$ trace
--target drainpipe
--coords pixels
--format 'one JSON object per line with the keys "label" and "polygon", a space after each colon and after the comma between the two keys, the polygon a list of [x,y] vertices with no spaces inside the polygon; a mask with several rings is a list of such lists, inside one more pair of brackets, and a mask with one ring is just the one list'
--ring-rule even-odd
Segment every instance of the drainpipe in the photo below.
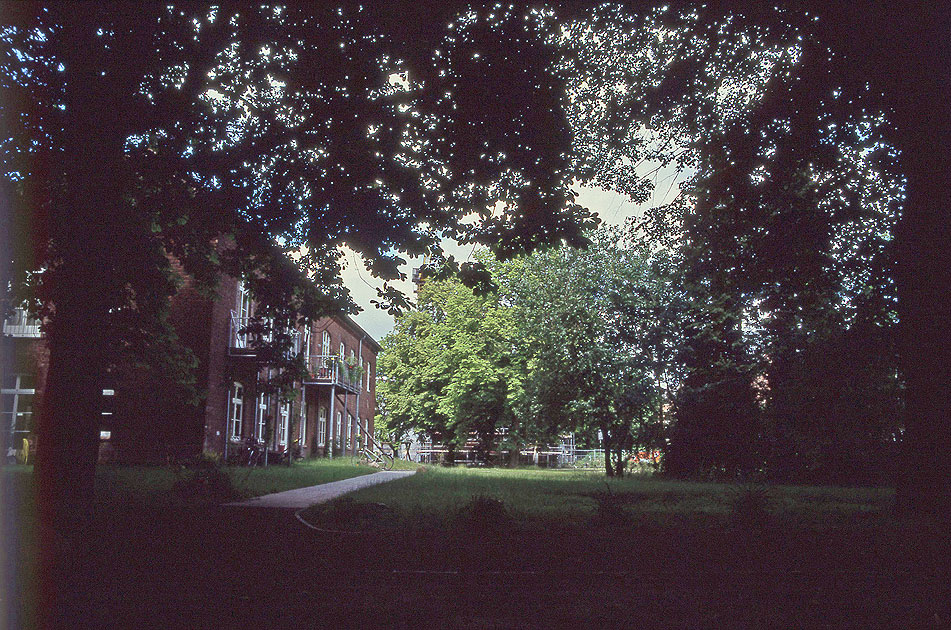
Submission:
{"label": "drainpipe", "polygon": [[[363,431],[363,426],[361,425],[360,412],[360,394],[362,390],[364,379],[362,376],[358,385],[356,396],[356,408],[357,416],[356,420],[359,431],[362,435]],[[367,335],[364,333],[360,340],[358,347],[358,364],[362,370],[363,365],[362,358],[362,347]],[[364,448],[368,447],[368,440],[366,436],[364,436]]]}
{"label": "drainpipe", "polygon": [[327,430],[325,447],[328,457],[332,459],[333,457],[333,436],[332,431],[334,424],[335,389],[336,371],[336,366],[334,366],[332,372],[332,379],[330,399],[329,415],[327,419]]}
{"label": "drainpipe", "polygon": [[[343,429],[347,425],[342,424],[348,420],[348,409],[347,405],[348,399],[349,394],[346,388],[343,388],[344,404],[343,411],[343,415],[341,424]],[[342,455],[346,455],[346,439],[341,439]]]}

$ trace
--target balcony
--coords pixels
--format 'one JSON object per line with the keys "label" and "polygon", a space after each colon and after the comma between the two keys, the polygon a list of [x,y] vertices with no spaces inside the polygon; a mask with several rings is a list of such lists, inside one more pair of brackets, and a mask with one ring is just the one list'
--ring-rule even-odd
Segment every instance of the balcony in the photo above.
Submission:
{"label": "balcony", "polygon": [[42,337],[40,320],[30,317],[27,311],[21,308],[17,308],[4,320],[3,327],[3,335],[12,337],[33,338],[40,338]]}
{"label": "balcony", "polygon": [[354,393],[360,393],[363,376],[362,367],[356,366],[350,369],[338,355],[325,355],[308,355],[307,360],[307,367],[308,377],[304,379],[304,384],[329,385],[334,385]]}
{"label": "balcony", "polygon": [[[263,325],[266,329],[270,326],[269,322],[251,317],[239,317],[232,313],[229,325],[228,356],[255,358],[259,355],[260,346],[271,342],[273,333],[269,328],[265,333],[258,329]],[[302,336],[299,330],[290,330],[286,333],[291,336],[291,346],[286,353],[291,356],[299,354],[302,349]],[[255,331],[249,331],[249,327]]]}

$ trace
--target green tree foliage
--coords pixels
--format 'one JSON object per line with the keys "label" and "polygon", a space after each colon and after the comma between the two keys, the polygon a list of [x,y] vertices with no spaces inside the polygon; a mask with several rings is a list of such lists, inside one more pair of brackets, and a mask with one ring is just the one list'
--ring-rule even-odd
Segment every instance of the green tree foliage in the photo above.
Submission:
{"label": "green tree foliage", "polygon": [[383,340],[380,364],[384,379],[379,389],[389,428],[398,431],[415,430],[456,445],[471,433],[479,435],[487,451],[498,429],[504,429],[509,448],[528,442],[545,443],[567,431],[578,433],[580,439],[605,448],[608,475],[622,475],[627,451],[660,446],[672,391],[680,377],[672,358],[684,307],[676,269],[667,250],[650,247],[632,228],[595,231],[588,249],[561,247],[504,262],[483,258],[498,289],[482,296],[454,281],[429,281],[420,291],[420,308],[399,318],[395,332]]}
{"label": "green tree foliage", "polygon": [[663,423],[666,390],[673,373],[669,360],[670,333],[661,329],[672,324],[670,295],[662,295],[671,277],[664,277],[645,243],[631,237],[632,231],[602,228],[592,236],[592,245],[584,250],[561,248],[528,256],[511,286],[530,369],[525,386],[533,419],[551,434],[572,430],[590,439],[599,434],[605,451],[606,472],[610,476],[622,474],[627,450],[656,447]]}
{"label": "green tree foliage", "polygon": [[519,354],[512,310],[502,305],[497,292],[479,296],[457,280],[428,281],[419,293],[419,310],[399,316],[395,330],[382,340],[378,366],[382,378],[377,389],[387,411],[386,425],[392,433],[401,434],[410,429],[428,434],[452,448],[465,443],[472,434],[478,436],[480,454],[484,460],[496,445],[496,429],[517,429],[515,408],[521,398],[526,364]]}
{"label": "green tree foliage", "polygon": [[[386,280],[399,277],[400,252],[440,256],[441,237],[485,243],[508,255],[562,239],[577,242],[588,214],[573,203],[566,155],[570,136],[560,105],[551,47],[542,46],[543,21],[520,12],[468,10],[452,2],[424,17],[420,7],[352,5],[288,8],[255,5],[201,6],[84,6],[73,3],[4,5],[2,37],[4,49],[4,178],[11,195],[21,239],[34,247],[15,256],[14,280],[41,269],[37,296],[49,321],[50,375],[40,430],[43,447],[39,462],[49,520],[67,531],[90,504],[102,378],[117,356],[151,334],[158,346],[173,341],[162,315],[177,284],[169,254],[209,289],[222,272],[247,279],[261,308],[256,326],[281,330],[299,320],[353,307],[339,279],[339,248],[345,244],[360,253],[368,269]],[[405,305],[404,296],[386,285],[379,298],[384,308]],[[279,364],[285,354],[276,346],[269,356]],[[490,100],[506,107],[483,107]]]}
{"label": "green tree foliage", "polygon": [[[570,23],[566,61],[581,79],[572,112],[588,146],[584,162],[602,184],[641,198],[654,184],[636,166],[648,160],[688,176],[676,201],[648,214],[648,231],[663,242],[675,243],[684,269],[690,312],[677,359],[686,372],[677,399],[677,418],[665,464],[673,472],[692,475],[705,470],[731,474],[766,468],[785,478],[807,473],[818,462],[842,461],[841,470],[867,471],[876,451],[893,441],[902,404],[890,402],[901,389],[893,347],[895,337],[894,231],[905,196],[896,150],[878,97],[842,74],[827,41],[807,37],[816,30],[800,13],[778,12],[770,18],[704,6],[662,8],[639,15],[614,7],[601,7]],[[848,361],[808,362],[847,351],[846,338],[874,370],[840,370]],[[867,453],[862,466],[845,451]],[[596,129],[607,129],[609,139],[597,144]],[[855,384],[817,389],[815,383]],[[819,369],[814,383],[804,374]]]}

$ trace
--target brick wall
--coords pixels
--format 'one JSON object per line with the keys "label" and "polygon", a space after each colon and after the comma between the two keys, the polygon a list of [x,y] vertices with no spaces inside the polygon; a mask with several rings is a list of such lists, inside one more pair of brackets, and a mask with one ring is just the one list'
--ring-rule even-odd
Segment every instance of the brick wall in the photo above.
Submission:
{"label": "brick wall", "polygon": [[[237,306],[239,281],[234,278],[223,277],[214,296],[202,295],[175,260],[171,263],[182,276],[183,286],[171,300],[170,319],[181,341],[191,349],[198,361],[196,386],[204,396],[197,406],[187,405],[174,391],[174,384],[162,381],[161,376],[133,370],[115,375],[115,383],[103,384],[116,390],[114,416],[105,418],[104,427],[112,432],[110,454],[120,461],[161,461],[167,457],[193,455],[203,451],[224,454],[228,443],[230,400],[234,382],[240,382],[244,387],[241,441],[254,433],[256,420],[258,367],[250,358],[229,356],[231,313]],[[361,377],[359,396],[338,389],[333,403],[334,415],[330,414],[330,386],[307,385],[290,408],[291,430],[288,440],[292,445],[298,439],[301,401],[306,400],[306,420],[301,448],[304,455],[324,455],[328,449],[317,446],[319,408],[327,410],[327,441],[337,438],[336,411],[343,411],[341,429],[346,432],[348,415],[353,415],[355,422],[351,429],[351,453],[356,442],[357,420],[372,433],[376,409],[375,392],[376,354],[380,347],[348,317],[322,319],[312,324],[309,354],[321,354],[322,333],[326,330],[331,338],[330,353],[337,355],[342,340],[346,357],[353,351],[364,371]],[[27,370],[36,373],[35,388],[39,399],[45,387],[49,354],[44,339],[3,339],[4,368],[9,366],[20,372]],[[272,430],[276,430],[279,411],[273,398],[267,412],[273,417]]]}
{"label": "brick wall", "polygon": [[[308,419],[308,445],[315,454],[327,454],[326,446],[322,448],[316,444],[315,438],[319,431],[317,424],[320,406],[326,408],[328,421],[327,434],[328,441],[337,441],[337,412],[341,411],[340,441],[342,450],[346,443],[349,415],[354,416],[354,424],[350,426],[351,451],[355,443],[355,437],[358,432],[357,421],[366,426],[371,435],[374,429],[374,418],[376,411],[375,387],[376,357],[379,347],[375,341],[347,317],[324,318],[313,323],[311,337],[311,354],[321,354],[324,330],[330,334],[330,352],[335,355],[339,354],[340,345],[343,341],[345,357],[349,357],[351,350],[364,370],[360,383],[359,405],[356,395],[337,388],[331,416],[330,386],[307,387],[316,391],[308,394]],[[370,375],[368,389],[366,371],[368,367]]]}

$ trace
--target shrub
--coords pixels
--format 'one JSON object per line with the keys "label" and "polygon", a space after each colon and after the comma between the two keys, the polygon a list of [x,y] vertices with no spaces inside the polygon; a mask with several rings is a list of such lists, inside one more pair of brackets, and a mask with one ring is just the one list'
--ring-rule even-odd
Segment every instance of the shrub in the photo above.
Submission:
{"label": "shrub", "polygon": [[631,521],[630,515],[623,509],[624,499],[623,495],[616,494],[611,491],[610,487],[606,485],[606,490],[603,492],[597,492],[590,495],[596,500],[597,504],[595,513],[592,519],[592,525],[608,529],[618,529],[630,527]]}
{"label": "shrub", "polygon": [[478,535],[484,535],[499,536],[511,530],[514,525],[514,520],[502,500],[486,495],[480,494],[475,496],[458,510],[453,519],[454,524],[457,530]]}
{"label": "shrub", "polygon": [[766,485],[757,483],[745,483],[737,486],[732,490],[731,503],[731,518],[736,527],[746,529],[760,529],[769,524],[772,499],[769,489]]}
{"label": "shrub", "polygon": [[223,470],[220,457],[204,454],[182,468],[182,475],[173,485],[173,490],[179,498],[190,500],[202,500],[219,501],[234,498],[236,494],[230,476]]}

